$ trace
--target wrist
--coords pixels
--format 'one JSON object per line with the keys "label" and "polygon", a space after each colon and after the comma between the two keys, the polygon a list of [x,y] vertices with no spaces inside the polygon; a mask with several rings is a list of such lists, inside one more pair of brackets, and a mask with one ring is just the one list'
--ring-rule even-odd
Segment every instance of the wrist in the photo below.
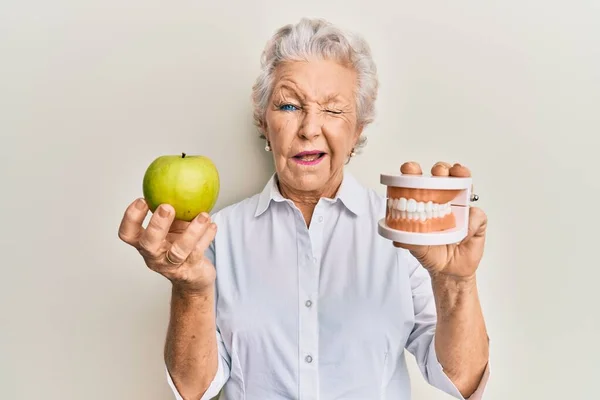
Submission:
{"label": "wrist", "polygon": [[445,274],[436,274],[431,276],[432,282],[432,288],[436,297],[459,296],[468,295],[477,292],[477,281],[475,275],[463,277]]}
{"label": "wrist", "polygon": [[475,273],[467,276],[463,276],[448,274],[441,272],[430,273],[433,285],[434,284],[453,285],[459,287],[470,287],[475,286],[477,282],[477,278]]}
{"label": "wrist", "polygon": [[204,287],[198,288],[193,288],[188,285],[176,283],[172,283],[172,295],[184,300],[196,301],[197,300],[205,300],[209,299],[213,296],[214,292],[214,285],[209,285]]}

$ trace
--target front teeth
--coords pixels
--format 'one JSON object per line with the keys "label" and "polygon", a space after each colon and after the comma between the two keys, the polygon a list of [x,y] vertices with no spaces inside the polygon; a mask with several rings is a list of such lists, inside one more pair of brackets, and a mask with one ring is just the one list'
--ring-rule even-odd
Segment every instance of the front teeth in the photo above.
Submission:
{"label": "front teeth", "polygon": [[417,209],[417,204],[416,200],[412,199],[408,199],[407,203],[407,207],[406,211],[411,212],[411,213],[416,211]]}
{"label": "front teeth", "polygon": [[396,219],[400,218],[404,219],[425,221],[425,220],[433,218],[440,218],[444,217],[452,212],[450,203],[438,204],[431,201],[425,202],[418,202],[414,199],[408,199],[401,197],[403,198],[388,198],[387,204],[392,218]]}
{"label": "front teeth", "polygon": [[407,205],[407,199],[405,198],[400,198],[398,201],[397,205],[397,209],[401,211],[406,211]]}

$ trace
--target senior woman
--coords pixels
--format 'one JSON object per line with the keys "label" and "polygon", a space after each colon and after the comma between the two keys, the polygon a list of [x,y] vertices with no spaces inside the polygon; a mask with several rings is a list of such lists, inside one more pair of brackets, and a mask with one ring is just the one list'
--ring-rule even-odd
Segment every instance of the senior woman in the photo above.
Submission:
{"label": "senior woman", "polygon": [[[177,399],[210,399],[222,391],[222,399],[256,399],[409,399],[411,391],[404,350],[413,354],[427,382],[457,398],[480,398],[488,375],[488,339],[476,288],[476,272],[484,249],[486,217],[480,209],[471,207],[468,237],[457,245],[424,247],[392,243],[377,234],[377,222],[385,213],[386,199],[358,183],[343,167],[363,144],[363,130],[372,119],[377,89],[376,69],[365,41],[321,20],[302,19],[298,24],[282,27],[267,44],[253,95],[256,122],[266,143],[265,149],[272,153],[275,171],[262,192],[210,215],[202,214],[190,223],[174,220],[174,210],[168,203],[160,206],[144,229],[142,225],[149,208],[142,198],[128,206],[119,229],[120,238],[138,250],[149,267],[172,281],[171,311],[165,349],[166,377]],[[438,163],[434,172],[444,175],[469,173],[465,166]],[[405,173],[420,173],[420,165],[408,162],[401,167]]]}

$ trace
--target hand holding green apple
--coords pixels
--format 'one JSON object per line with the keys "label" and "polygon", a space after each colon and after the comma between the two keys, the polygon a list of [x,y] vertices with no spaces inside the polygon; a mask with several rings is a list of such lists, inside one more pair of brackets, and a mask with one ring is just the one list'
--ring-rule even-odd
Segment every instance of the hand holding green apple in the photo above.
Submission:
{"label": "hand holding green apple", "polygon": [[[170,280],[177,289],[190,295],[203,294],[212,289],[216,274],[214,265],[203,255],[215,236],[217,228],[208,214],[216,202],[219,191],[219,175],[214,165],[207,157],[201,156],[162,156],[153,161],[147,169],[143,182],[144,199],[138,199],[130,204],[126,209],[119,228],[119,238],[137,249],[144,259],[147,266]],[[146,228],[142,225],[149,210],[154,212]]]}

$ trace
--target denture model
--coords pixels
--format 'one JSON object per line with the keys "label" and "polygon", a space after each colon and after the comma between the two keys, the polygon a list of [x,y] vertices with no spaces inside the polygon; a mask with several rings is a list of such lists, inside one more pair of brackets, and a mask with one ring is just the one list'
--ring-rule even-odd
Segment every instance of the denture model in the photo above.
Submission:
{"label": "denture model", "polygon": [[469,213],[469,202],[471,198],[472,177],[442,176],[426,176],[419,174],[381,174],[380,182],[387,187],[387,204],[385,217],[380,220],[378,226],[378,231],[381,236],[393,241],[407,244],[422,245],[436,245],[456,243],[461,241],[467,234]]}

